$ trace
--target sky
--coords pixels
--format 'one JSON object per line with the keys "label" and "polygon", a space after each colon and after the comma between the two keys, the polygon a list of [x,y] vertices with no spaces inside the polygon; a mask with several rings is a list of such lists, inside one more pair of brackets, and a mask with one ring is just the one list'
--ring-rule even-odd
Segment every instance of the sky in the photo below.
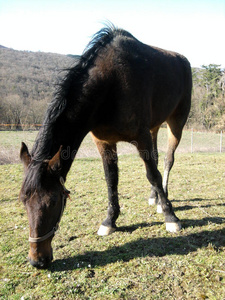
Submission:
{"label": "sky", "polygon": [[81,54],[93,35],[104,26],[107,21],[111,22],[117,27],[122,28],[128,31],[141,41],[147,44],[178,52],[186,56],[193,67],[199,67],[203,65],[218,64],[225,69],[225,0],[35,0],[0,0],[0,45],[18,50],[50,52],[64,54]]}

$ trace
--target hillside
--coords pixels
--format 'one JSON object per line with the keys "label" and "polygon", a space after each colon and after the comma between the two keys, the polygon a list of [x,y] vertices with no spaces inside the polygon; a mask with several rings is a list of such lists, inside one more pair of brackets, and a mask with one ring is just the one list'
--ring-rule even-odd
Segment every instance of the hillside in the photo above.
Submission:
{"label": "hillside", "polygon": [[[22,128],[25,124],[31,127],[35,124],[42,123],[44,113],[48,104],[51,100],[55,90],[55,86],[65,73],[62,71],[74,65],[75,55],[64,55],[49,53],[22,51],[18,51],[1,46],[0,48],[0,124],[16,124],[12,126],[1,125],[0,129],[7,128]],[[193,68],[193,92],[191,112],[188,121],[188,126],[196,129],[225,130],[225,72],[221,69],[219,65],[210,64],[209,66],[205,66],[201,69]]]}
{"label": "hillside", "polygon": [[[14,106],[14,110],[20,109],[20,115],[30,123],[41,123],[43,112],[47,104],[51,99],[55,89],[55,85],[63,74],[63,69],[73,66],[74,59],[71,56],[67,56],[58,54],[37,52],[19,51],[0,46],[0,67],[1,71],[0,76],[0,103],[1,111],[5,111],[5,115],[1,113],[0,123],[17,123],[15,110],[14,112],[15,116],[13,116],[13,111],[9,112],[11,104],[11,110],[13,110],[12,106]],[[39,108],[40,109],[37,116],[32,118],[29,110],[35,109]]]}
{"label": "hillside", "polygon": [[34,100],[39,100],[49,96],[54,88],[53,86],[56,81],[60,71],[71,66],[73,62],[72,58],[64,55],[49,53],[38,52],[18,51],[0,46],[0,53],[1,82],[0,89],[0,96],[3,97],[14,94],[18,95],[26,101],[30,97]]}

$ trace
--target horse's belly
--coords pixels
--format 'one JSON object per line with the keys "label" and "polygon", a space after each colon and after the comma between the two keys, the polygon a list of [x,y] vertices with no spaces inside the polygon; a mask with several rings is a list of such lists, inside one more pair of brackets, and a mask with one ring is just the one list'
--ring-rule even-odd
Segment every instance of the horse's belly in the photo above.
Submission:
{"label": "horse's belly", "polygon": [[107,126],[103,125],[103,126],[96,127],[96,128],[92,130],[92,135],[93,133],[94,137],[100,140],[105,141],[109,143],[116,143],[121,141],[125,141],[129,142],[133,140],[135,137],[137,133],[137,129],[135,126],[134,128],[125,126],[120,126],[122,127],[116,126]]}

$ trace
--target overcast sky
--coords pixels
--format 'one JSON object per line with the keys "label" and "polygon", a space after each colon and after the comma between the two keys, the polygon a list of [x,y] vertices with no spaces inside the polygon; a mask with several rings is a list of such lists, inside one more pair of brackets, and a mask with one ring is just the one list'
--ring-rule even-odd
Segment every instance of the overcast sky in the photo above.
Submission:
{"label": "overcast sky", "polygon": [[117,26],[127,30],[144,43],[179,52],[187,57],[193,67],[198,67],[204,64],[207,65],[211,63],[220,64],[225,69],[225,0],[134,0],[39,0],[0,0],[0,45],[19,50],[40,51],[67,54],[81,54],[93,34],[103,27],[103,23],[108,20]]}

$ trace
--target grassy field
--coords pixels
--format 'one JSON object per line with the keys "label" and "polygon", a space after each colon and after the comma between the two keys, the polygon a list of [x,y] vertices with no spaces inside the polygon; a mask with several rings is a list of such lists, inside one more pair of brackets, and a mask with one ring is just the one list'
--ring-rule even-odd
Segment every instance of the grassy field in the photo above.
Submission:
{"label": "grassy field", "polygon": [[[149,185],[146,179],[143,164],[133,147],[121,142],[118,150],[120,157],[120,196],[121,214],[118,221],[119,231],[108,237],[98,237],[96,233],[101,221],[105,218],[107,205],[106,188],[101,161],[89,135],[85,138],[68,178],[67,187],[72,191],[72,200],[68,204],[61,223],[61,228],[53,243],[55,260],[49,269],[44,271],[35,270],[26,261],[28,249],[28,224],[26,212],[17,198],[23,177],[21,164],[7,164],[0,166],[1,185],[0,190],[1,211],[0,218],[1,243],[0,258],[0,296],[4,299],[151,299],[225,299],[225,252],[224,183],[225,175],[224,168],[225,154],[189,154],[184,152],[190,152],[190,132],[185,130],[177,155],[170,182],[170,196],[177,215],[182,220],[183,228],[181,232],[174,235],[166,232],[162,216],[155,213],[155,208],[148,206]],[[1,138],[0,156],[1,163],[18,162],[18,154],[21,141],[25,141],[31,147],[38,132],[0,132]],[[194,133],[194,151],[217,151],[219,147],[219,135],[208,133]],[[159,152],[166,150],[166,129],[161,129],[159,137]],[[162,171],[162,153],[159,169]]]}
{"label": "grassy field", "polygon": [[[6,164],[0,166],[0,202],[0,299],[177,299],[225,299],[225,196],[224,191],[225,169],[225,154],[181,153],[176,154],[176,161],[170,178],[169,195],[178,217],[182,220],[183,228],[178,234],[166,233],[162,215],[156,214],[156,208],[148,206],[149,186],[142,161],[136,154],[124,155],[122,147],[119,161],[120,175],[120,183],[119,187],[121,211],[117,224],[119,228],[117,232],[107,237],[99,237],[96,233],[101,222],[106,217],[107,201],[107,194],[102,165],[100,158],[77,158],[68,176],[66,187],[71,190],[71,199],[68,203],[62,219],[60,229],[53,241],[54,261],[48,270],[35,270],[27,261],[28,247],[28,223],[27,216],[22,204],[18,200],[18,194],[22,181],[23,173],[21,164]],[[92,143],[89,137],[83,146],[89,151]],[[162,171],[163,156],[160,155],[160,170]],[[4,140],[5,145],[11,141]]]}

